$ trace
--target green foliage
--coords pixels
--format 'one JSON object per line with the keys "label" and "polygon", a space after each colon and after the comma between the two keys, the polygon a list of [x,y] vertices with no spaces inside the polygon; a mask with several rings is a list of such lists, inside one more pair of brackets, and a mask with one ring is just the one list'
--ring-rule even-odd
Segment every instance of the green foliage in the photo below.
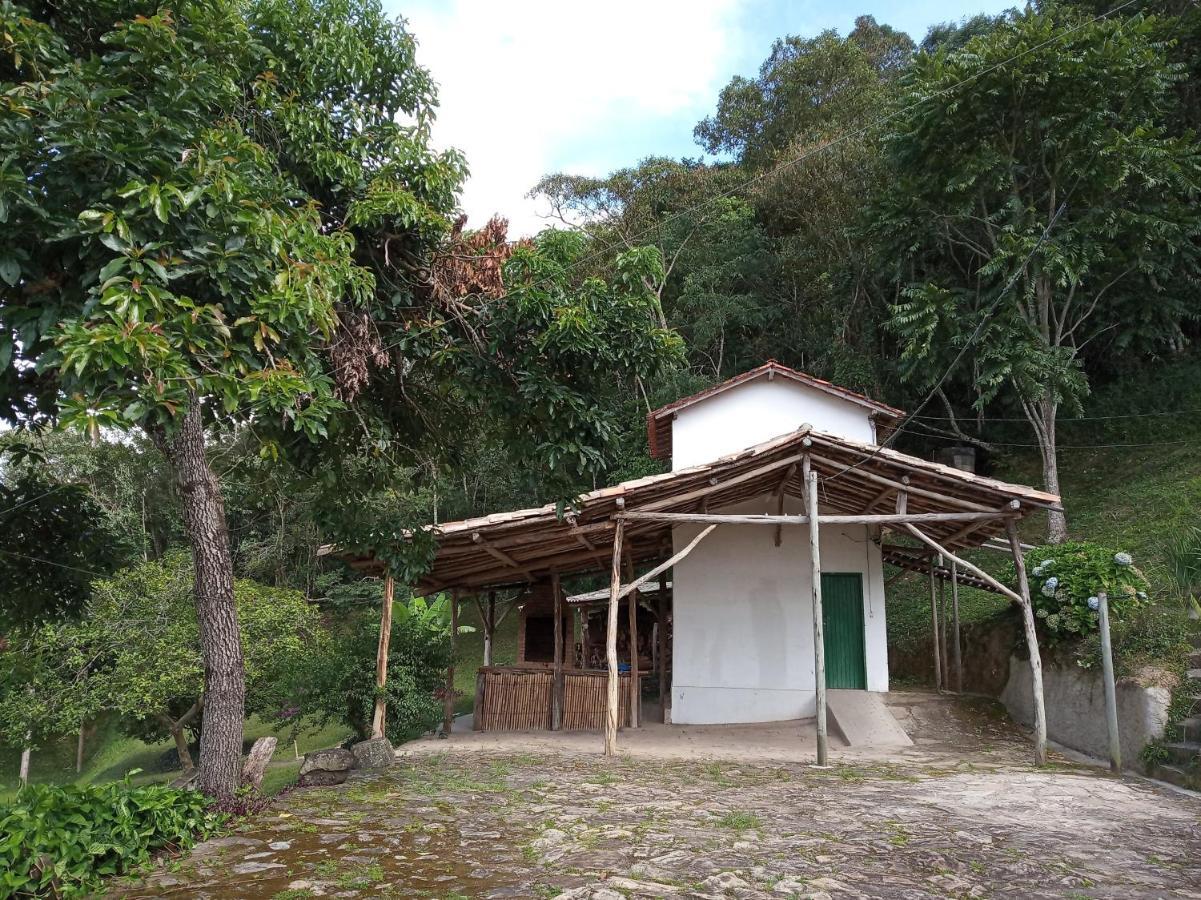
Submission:
{"label": "green foliage", "polygon": [[0,121],[0,215],[12,237],[0,262],[5,370],[15,408],[34,398],[47,412],[58,396],[63,421],[95,432],[102,426],[164,428],[198,396],[211,396],[210,413],[255,415],[312,437],[324,434],[325,420],[339,405],[321,349],[338,324],[336,304],[364,305],[376,287],[373,274],[356,260],[356,230],[374,225],[401,233],[440,233],[464,169],[457,154],[436,155],[426,147],[434,91],[427,73],[413,63],[413,39],[369,0],[334,0],[180,3],[170,11],[96,5],[74,11],[67,26],[49,9],[30,10],[5,0],[0,16],[22,39],[7,46],[2,72],[12,114]]}
{"label": "green foliage", "polygon": [[[665,365],[680,358],[682,346],[677,334],[656,325],[656,297],[648,287],[663,279],[662,256],[653,248],[636,248],[618,256],[611,279],[589,278],[576,286],[568,271],[589,249],[585,237],[569,231],[545,231],[531,247],[518,247],[505,269],[508,296],[492,309],[492,344],[509,347],[514,356],[514,375],[487,367],[476,387],[502,399],[501,419],[510,453],[547,469],[549,487],[559,497],[568,496],[606,461],[603,453],[616,427],[612,410],[623,384],[613,373],[627,373],[650,379]],[[498,393],[497,377],[518,379],[518,391]]]}
{"label": "green foliage", "polygon": [[885,143],[893,181],[876,203],[872,228],[894,271],[900,298],[893,306],[890,326],[901,339],[905,371],[921,387],[929,386],[974,334],[970,395],[979,407],[1006,391],[1023,402],[1074,405],[1087,391],[1086,353],[1113,358],[1174,345],[1183,322],[1193,316],[1190,280],[1196,276],[1201,218],[1194,200],[1201,185],[1201,161],[1193,141],[1169,131],[1180,68],[1169,61],[1157,21],[1140,16],[1089,23],[1083,14],[1058,6],[1023,11],[968,40],[957,52],[920,53],[903,79],[896,117]]}
{"label": "green foliage", "polygon": [[[1183,678],[1189,653],[1193,649],[1189,641],[1189,635],[1198,631],[1197,623],[1190,621],[1183,610],[1161,605],[1136,608],[1111,624],[1111,642],[1116,674],[1120,677],[1137,675],[1145,667],[1166,669]],[[1101,665],[1099,636],[1093,631],[1076,650],[1077,660],[1082,667],[1099,669]]]}
{"label": "green foliage", "polygon": [[[407,741],[436,726],[443,716],[444,673],[450,662],[449,601],[444,594],[432,601],[419,598],[394,602],[392,631],[390,636],[387,680],[383,693],[387,703],[386,736],[395,744]],[[352,728],[361,740],[370,737],[375,698],[375,665],[380,623],[369,613],[348,624],[312,666],[295,674],[304,680],[294,691],[300,702],[298,713],[327,722],[338,721]]]}
{"label": "green foliage", "polygon": [[1134,567],[1130,554],[1085,542],[1072,542],[1029,550],[1025,556],[1034,609],[1051,643],[1064,638],[1083,635],[1095,630],[1099,614],[1091,607],[1100,592],[1106,592],[1112,620],[1118,621],[1148,603],[1148,583],[1142,572]]}
{"label": "green foliage", "polygon": [[[186,555],[174,553],[161,560],[139,564],[93,584],[91,597],[80,621],[51,624],[12,637],[9,652],[0,653],[0,735],[15,745],[32,731],[34,747],[45,739],[77,729],[80,723],[105,709],[120,713],[138,735],[162,736],[168,733],[165,719],[176,720],[202,697],[204,681],[196,611],[192,599],[193,570]],[[275,713],[288,704],[282,677],[322,649],[324,637],[317,610],[298,593],[241,579],[234,584],[246,669],[248,710]]]}
{"label": "green foliage", "polygon": [[199,793],[160,786],[133,787],[126,781],[93,786],[30,786],[20,791],[12,804],[0,810],[0,896],[84,896],[100,888],[102,878],[131,871],[149,862],[151,853],[164,849],[174,852],[188,849],[197,839],[209,836],[222,825],[221,817],[206,810],[206,801]]}
{"label": "green foliage", "polygon": [[811,39],[792,35],[776,40],[756,79],[736,77],[722,90],[716,114],[696,126],[695,137],[711,153],[732,152],[742,161],[757,165],[769,161],[776,153],[793,147],[797,136],[812,133],[833,121],[866,120],[876,100],[871,83],[890,78],[906,64],[914,46],[908,35],[878,24],[872,16],[860,16],[853,31],[845,39],[830,29]]}
{"label": "green foliage", "polygon": [[1197,608],[1198,598],[1201,594],[1201,527],[1185,528],[1172,538],[1167,547],[1167,569],[1174,592],[1188,606],[1201,612],[1201,608]]}
{"label": "green foliage", "polygon": [[41,472],[21,472],[11,478],[0,472],[0,583],[6,586],[0,594],[0,632],[80,613],[89,593],[89,582],[95,573],[107,570],[129,552],[118,536],[107,529],[104,514],[83,485],[51,483]]}

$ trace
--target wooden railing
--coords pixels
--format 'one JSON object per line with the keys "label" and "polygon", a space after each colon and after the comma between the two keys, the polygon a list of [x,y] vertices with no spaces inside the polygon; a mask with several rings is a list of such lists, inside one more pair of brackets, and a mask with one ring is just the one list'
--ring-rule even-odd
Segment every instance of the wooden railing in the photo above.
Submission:
{"label": "wooden railing", "polygon": [[[554,676],[552,670],[512,667],[485,667],[478,670],[473,720],[474,730],[549,730],[551,726],[551,708]],[[598,730],[603,727],[606,705],[607,673],[603,670],[570,670],[564,673],[564,705],[563,726],[564,730]],[[630,724],[631,676],[627,673],[619,675],[619,725],[624,727]]]}

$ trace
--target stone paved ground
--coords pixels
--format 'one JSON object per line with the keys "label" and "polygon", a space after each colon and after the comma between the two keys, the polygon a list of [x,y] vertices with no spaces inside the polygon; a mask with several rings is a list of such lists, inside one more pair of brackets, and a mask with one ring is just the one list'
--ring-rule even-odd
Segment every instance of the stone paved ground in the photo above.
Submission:
{"label": "stone paved ground", "polygon": [[553,897],[616,900],[621,897],[758,898],[813,897],[1201,897],[1201,801],[1142,781],[1116,778],[1062,761],[1038,771],[1026,764],[1030,745],[1000,721],[970,706],[913,703],[904,721],[919,745],[891,762],[859,759],[823,771],[802,764],[623,757],[609,762],[596,755],[441,749],[455,742],[428,742],[385,773],[359,775],[342,787],[293,791],[229,836],[212,840],[140,881],[112,885],[117,896],[272,897]]}

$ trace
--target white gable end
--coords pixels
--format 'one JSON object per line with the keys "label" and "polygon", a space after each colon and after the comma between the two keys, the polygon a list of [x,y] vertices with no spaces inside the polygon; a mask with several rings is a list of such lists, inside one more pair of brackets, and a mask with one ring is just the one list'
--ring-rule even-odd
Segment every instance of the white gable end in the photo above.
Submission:
{"label": "white gable end", "polygon": [[763,376],[734,386],[702,399],[678,411],[672,423],[672,469],[679,469],[712,461],[720,457],[792,432],[804,424],[810,424],[814,430],[866,443],[875,443],[875,428],[870,416],[872,411],[859,404],[787,378]]}

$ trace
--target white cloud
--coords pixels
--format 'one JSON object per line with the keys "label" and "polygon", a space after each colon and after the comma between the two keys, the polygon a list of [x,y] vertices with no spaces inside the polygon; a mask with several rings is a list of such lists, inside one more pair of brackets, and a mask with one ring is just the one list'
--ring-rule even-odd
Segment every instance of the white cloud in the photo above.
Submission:
{"label": "white cloud", "polygon": [[[693,123],[709,111],[741,45],[737,25],[739,0],[610,0],[604,4],[526,0],[497,3],[484,0],[457,0],[401,9],[419,43],[418,60],[430,69],[440,86],[440,108],[435,129],[436,144],[461,148],[472,171],[461,203],[476,226],[495,212],[511,219],[511,236],[534,233],[546,224],[545,210],[523,196],[543,174],[560,168],[595,175],[658,150],[637,139],[641,130],[677,116],[685,136]],[[630,135],[628,151],[611,160],[614,146],[623,150],[623,135]]]}

